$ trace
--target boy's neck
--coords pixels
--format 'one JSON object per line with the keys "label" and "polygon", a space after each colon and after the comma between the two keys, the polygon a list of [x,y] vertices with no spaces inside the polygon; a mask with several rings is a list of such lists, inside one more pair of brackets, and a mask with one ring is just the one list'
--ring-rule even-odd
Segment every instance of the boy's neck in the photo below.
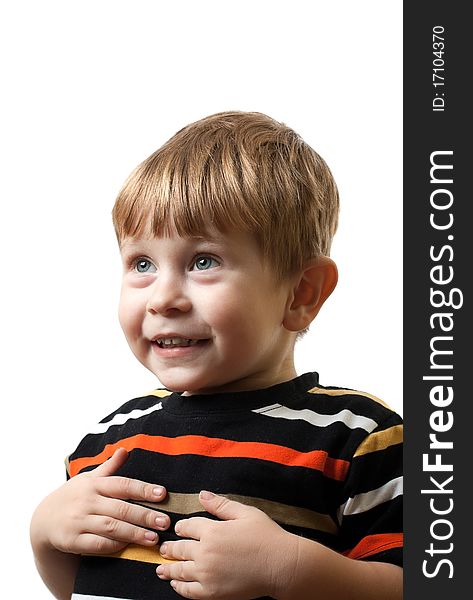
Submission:
{"label": "boy's neck", "polygon": [[184,391],[181,395],[186,396],[206,394],[227,393],[247,391],[253,391],[268,388],[281,383],[292,380],[298,376],[296,371],[293,360],[290,360],[275,372],[273,371],[260,373],[256,373],[250,378],[230,382],[219,387],[192,391]]}

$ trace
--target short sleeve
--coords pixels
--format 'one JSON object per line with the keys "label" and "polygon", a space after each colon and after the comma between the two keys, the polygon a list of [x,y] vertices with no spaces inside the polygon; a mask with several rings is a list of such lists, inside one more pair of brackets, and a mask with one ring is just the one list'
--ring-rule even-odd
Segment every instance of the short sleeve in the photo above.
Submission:
{"label": "short sleeve", "polygon": [[340,505],[338,510],[340,551],[346,556],[355,559],[369,560],[393,563],[402,566],[402,552],[403,544],[402,521],[403,477],[402,473],[403,457],[402,451],[403,429],[402,419],[396,413],[392,414],[365,437],[354,453],[344,487]]}

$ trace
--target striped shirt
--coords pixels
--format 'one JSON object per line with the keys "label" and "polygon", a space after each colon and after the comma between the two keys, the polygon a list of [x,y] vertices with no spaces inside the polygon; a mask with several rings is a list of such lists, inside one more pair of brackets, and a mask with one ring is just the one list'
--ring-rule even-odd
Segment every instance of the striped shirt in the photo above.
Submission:
{"label": "striped shirt", "polygon": [[[288,531],[319,542],[350,558],[402,564],[402,419],[376,397],[357,391],[319,385],[317,373],[307,373],[291,381],[257,391],[187,396],[160,389],[128,402],[103,420],[86,435],[68,461],[68,474],[72,476],[101,464],[119,447],[127,448],[130,457],[117,474],[165,486],[169,495],[164,502],[148,506],[170,514],[171,526],[167,532],[160,532],[160,541],[179,539],[174,533],[174,524],[182,518],[198,515],[213,518],[203,511],[198,499],[199,490],[206,489],[243,503],[258,507]],[[113,598],[133,600],[180,599],[167,581],[160,580],[155,573],[156,565],[166,560],[159,555],[159,549],[130,545],[112,556],[82,556],[72,599]]]}

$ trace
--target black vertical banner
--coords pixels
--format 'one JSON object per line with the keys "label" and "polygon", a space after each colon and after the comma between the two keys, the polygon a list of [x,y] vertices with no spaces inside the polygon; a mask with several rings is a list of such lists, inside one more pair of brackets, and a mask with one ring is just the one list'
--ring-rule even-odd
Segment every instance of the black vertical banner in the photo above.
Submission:
{"label": "black vertical banner", "polygon": [[473,154],[469,146],[472,130],[470,89],[472,28],[467,12],[468,2],[425,1],[404,3],[404,358],[405,478],[405,595],[407,599],[450,600],[471,596],[473,513],[473,497],[467,489],[467,481],[472,480],[473,430],[472,413],[473,395],[467,382],[469,372],[473,377],[472,326],[473,229],[471,179],[473,175]]}

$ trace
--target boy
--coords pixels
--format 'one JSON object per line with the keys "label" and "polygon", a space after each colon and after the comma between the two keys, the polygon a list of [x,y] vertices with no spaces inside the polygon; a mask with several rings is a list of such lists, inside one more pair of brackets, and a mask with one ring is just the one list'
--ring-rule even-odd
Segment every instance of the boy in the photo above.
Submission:
{"label": "boy", "polygon": [[124,404],[88,434],[68,460],[69,481],[42,502],[32,518],[31,537],[39,571],[56,598],[109,598],[141,599],[192,598],[301,600],[347,598],[401,598],[402,592],[401,547],[401,443],[402,419],[370,394],[320,385],[316,372],[297,376],[293,359],[295,340],[306,330],[337,283],[337,268],[328,256],[338,217],[338,191],[326,163],[288,127],[261,114],[233,112],[210,116],[181,130],[133,172],[118,196],[112,213],[124,267],[119,318],[132,352],[166,387]]}

